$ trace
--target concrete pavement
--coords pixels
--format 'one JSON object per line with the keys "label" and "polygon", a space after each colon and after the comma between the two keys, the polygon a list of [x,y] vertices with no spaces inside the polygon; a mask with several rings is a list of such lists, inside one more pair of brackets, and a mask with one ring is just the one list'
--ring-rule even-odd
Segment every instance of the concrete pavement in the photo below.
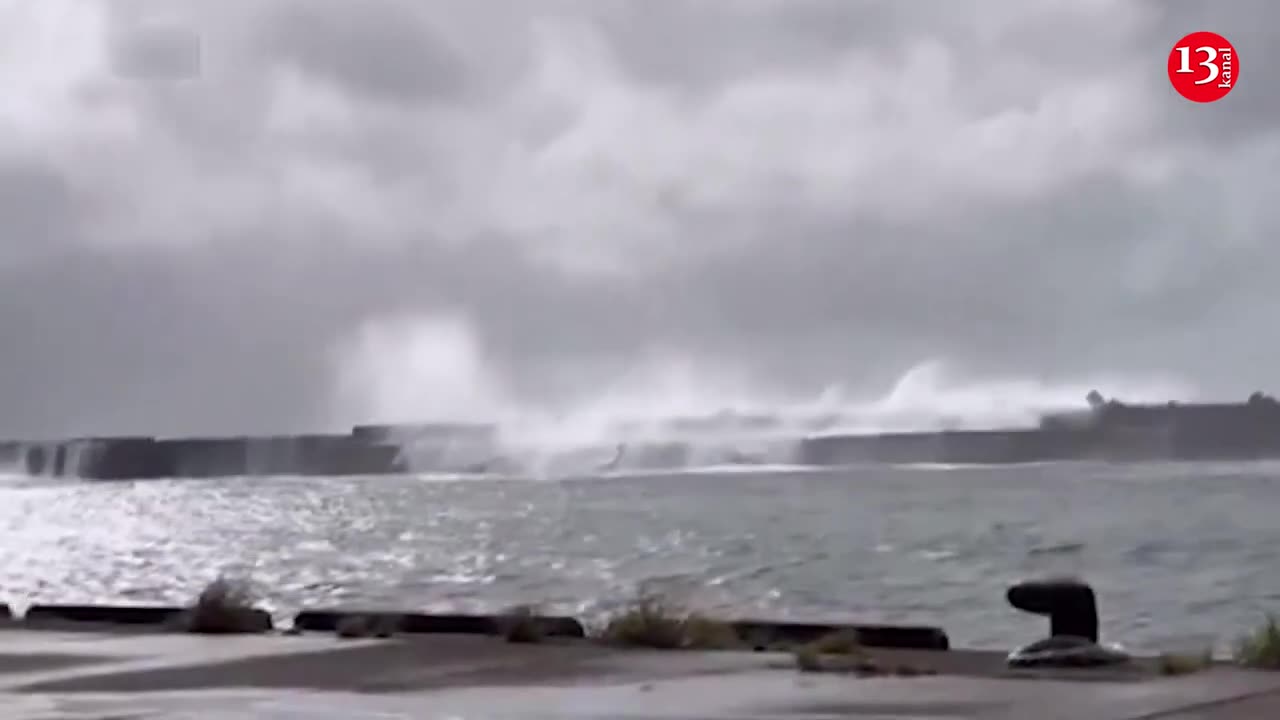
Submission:
{"label": "concrete pavement", "polygon": [[581,642],[514,646],[489,637],[425,636],[375,640],[340,640],[329,635],[216,637],[155,633],[7,629],[0,632],[0,718],[30,720],[193,718],[288,718],[470,720],[724,720],[863,718],[994,718],[1120,720],[1236,720],[1280,717],[1280,676],[1223,666],[1172,679],[1149,672],[1105,673],[1082,671],[1014,675],[1003,670],[997,654],[970,652],[883,651],[875,654],[884,667],[905,664],[939,672],[935,676],[859,678],[851,675],[798,673],[787,654],[668,652],[611,649]]}

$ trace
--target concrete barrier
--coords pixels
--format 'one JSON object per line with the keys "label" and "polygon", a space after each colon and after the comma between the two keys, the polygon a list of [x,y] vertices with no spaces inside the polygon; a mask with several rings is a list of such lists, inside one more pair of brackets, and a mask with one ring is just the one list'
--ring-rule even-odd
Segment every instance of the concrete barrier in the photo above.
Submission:
{"label": "concrete barrier", "polygon": [[24,621],[31,623],[54,622],[135,625],[150,625],[161,626],[175,621],[185,612],[187,608],[164,606],[130,606],[49,604],[30,606],[24,617]]}
{"label": "concrete barrier", "polygon": [[1051,423],[1049,428],[1035,429],[896,433],[877,435],[823,435],[806,437],[800,443],[797,461],[803,464],[829,466],[881,463],[1001,464],[1069,460],[1131,461],[1228,459],[1253,460],[1280,457],[1280,433],[1274,425],[1262,423],[1241,427],[1226,422],[1214,423],[1214,417],[1193,417],[1166,424],[1069,427]]}
{"label": "concrete barrier", "polygon": [[277,466],[282,472],[310,476],[343,475],[378,475],[399,473],[406,471],[406,465],[401,460],[399,446],[376,442],[351,436],[302,436],[295,439],[282,460]]}
{"label": "concrete barrier", "polygon": [[367,444],[351,447],[335,457],[330,458],[327,465],[317,469],[313,475],[378,475],[409,473],[410,467],[403,457],[400,447],[384,444]]}
{"label": "concrete barrier", "polygon": [[[501,633],[505,615],[493,615],[398,613],[382,611],[363,612],[352,610],[311,610],[298,613],[294,620],[294,627],[303,631],[333,632],[345,618],[364,618],[377,625],[394,626],[399,633],[414,634],[454,634],[493,635]],[[585,628],[579,621],[571,617],[553,616],[533,616],[530,620],[539,624],[545,635],[553,637],[582,638],[586,636]]]}
{"label": "concrete barrier", "polygon": [[86,449],[73,452],[59,445],[60,455],[38,445],[28,450],[27,465],[43,469],[57,464],[65,468],[72,457],[82,478],[100,480],[130,480],[172,478],[212,478],[251,475],[380,475],[404,472],[406,468],[397,446],[375,443],[345,435],[301,435],[297,436],[205,438],[111,438],[75,441]]}
{"label": "concrete barrier", "polygon": [[159,479],[177,476],[177,459],[170,446],[148,437],[100,439],[94,442],[90,451],[90,456],[82,462],[82,476],[90,479],[107,480]]}
{"label": "concrete barrier", "polygon": [[25,462],[25,443],[13,440],[0,440],[0,465],[9,466],[15,466]]}
{"label": "concrete barrier", "polygon": [[[54,474],[59,476],[92,477],[91,473],[98,471],[100,460],[110,465],[119,466],[135,455],[136,451],[130,452],[127,448],[150,447],[155,440],[148,436],[103,436],[99,437],[80,437],[68,439],[57,444],[54,465]],[[119,457],[111,450],[116,447],[126,448],[126,452]]]}
{"label": "concrete barrier", "polygon": [[466,441],[481,441],[492,440],[498,429],[493,425],[478,423],[441,423],[393,424],[369,424],[353,426],[351,433],[351,437],[372,442],[397,442],[417,440]]}
{"label": "concrete barrier", "polygon": [[163,450],[174,458],[175,476],[187,478],[206,478],[236,476],[248,474],[249,467],[246,438],[228,437],[202,437],[200,438],[168,438],[157,441]]}
{"label": "concrete barrier", "polygon": [[[738,620],[728,623],[738,636],[755,647],[804,644],[840,632],[856,632],[862,644],[872,648],[927,650],[950,650],[949,638],[941,628],[926,626],[812,623],[754,620]],[[303,631],[334,632],[346,618],[359,619],[376,626],[392,628],[398,633],[423,634],[502,635],[507,616],[500,614],[440,614],[328,609],[299,611],[293,622],[295,628]],[[23,621],[31,624],[52,623],[176,626],[189,609],[175,606],[37,604],[28,609]],[[548,637],[583,638],[587,635],[583,624],[573,617],[536,615],[531,618]],[[264,611],[254,609],[255,627],[267,632],[273,628],[271,616]],[[9,607],[0,603],[0,621],[12,616]]]}
{"label": "concrete barrier", "polygon": [[258,608],[238,609],[231,610],[221,610],[211,613],[212,617],[207,616],[202,620],[199,614],[189,614],[186,610],[181,618],[174,618],[182,621],[182,629],[192,633],[214,635],[267,633],[274,629],[274,622],[271,614]]}
{"label": "concrete barrier", "polygon": [[256,475],[311,475],[344,474],[336,471],[335,466],[342,463],[346,455],[359,452],[365,444],[349,435],[300,435],[245,438],[248,473]]}
{"label": "concrete barrier", "polygon": [[[191,608],[172,606],[84,605],[46,604],[30,606],[22,621],[35,625],[49,624],[140,625],[159,627],[168,626],[178,628]],[[270,614],[260,609],[248,610],[250,617],[241,625],[255,632],[267,632],[273,629],[274,625]]]}
{"label": "concrete barrier", "polygon": [[54,475],[58,465],[60,448],[59,442],[38,442],[14,440],[0,441],[0,467],[35,476],[47,476]]}
{"label": "concrete barrier", "polygon": [[34,476],[42,476],[50,474],[53,468],[53,458],[54,450],[53,446],[42,444],[36,444],[25,447],[23,464],[27,473]]}
{"label": "concrete barrier", "polygon": [[[1110,450],[1097,431],[1090,430],[1000,430],[996,431],[957,431],[883,434],[879,435],[824,435],[807,437],[801,441],[797,461],[803,464],[822,466],[866,464],[903,464],[926,463],[953,464],[1002,464],[1117,456],[1118,450]],[[1160,453],[1148,448],[1137,448],[1138,457],[1159,457]],[[1133,443],[1124,436],[1113,442],[1118,448],[1130,448]]]}
{"label": "concrete barrier", "polygon": [[767,647],[778,644],[789,645],[804,644],[840,632],[856,632],[862,645],[869,647],[894,649],[950,650],[949,636],[940,628],[925,626],[903,626],[856,624],[834,624],[747,620],[740,620],[729,623],[734,630],[743,640],[756,647]]}

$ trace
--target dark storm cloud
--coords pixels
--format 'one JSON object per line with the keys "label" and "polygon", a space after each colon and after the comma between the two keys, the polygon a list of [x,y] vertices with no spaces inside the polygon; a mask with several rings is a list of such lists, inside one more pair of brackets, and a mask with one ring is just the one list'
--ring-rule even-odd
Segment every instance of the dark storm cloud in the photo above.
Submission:
{"label": "dark storm cloud", "polygon": [[[921,356],[946,355],[978,367],[1015,371],[1029,367],[1066,374],[1086,366],[1121,368],[1136,373],[1197,362],[1202,356],[1195,328],[1213,329],[1249,316],[1263,328],[1257,290],[1271,282],[1270,247],[1213,248],[1217,227],[1193,208],[1170,217],[1158,201],[1106,176],[1088,176],[1039,203],[971,212],[951,227],[912,228],[866,222],[850,216],[834,217],[824,226],[793,219],[794,234],[755,245],[752,254],[740,253],[665,278],[674,288],[658,295],[670,300],[672,315],[684,307],[695,307],[690,342],[712,336],[731,321],[741,351],[763,356],[775,347],[779,362],[833,374],[852,355],[872,356],[891,367],[908,366]],[[720,289],[716,304],[692,302],[706,284]],[[1190,199],[1212,191],[1193,181],[1179,194]],[[836,348],[835,354],[796,352],[796,348]],[[1213,368],[1197,367],[1208,378]]]}
{"label": "dark storm cloud", "polygon": [[[1025,10],[1012,3],[962,4],[933,2],[900,3],[853,0],[745,0],[728,13],[723,3],[667,2],[648,5],[623,0],[605,1],[589,5],[589,11],[609,34],[620,61],[637,79],[672,85],[688,85],[707,92],[736,79],[765,73],[798,72],[824,68],[852,51],[879,55],[888,67],[899,61],[904,44],[927,38],[943,40],[963,67],[956,77],[967,89],[982,95],[1017,91],[1032,97],[1036,89],[1009,81],[1010,59],[1022,66],[1053,66],[1060,71],[1076,73],[1109,64],[1121,50],[1096,41],[1126,29],[1099,24],[1099,14],[1078,12],[1067,3],[1040,3]],[[1092,40],[1089,52],[1080,52],[1080,37]]]}
{"label": "dark storm cloud", "polygon": [[[1213,393],[1273,386],[1280,345],[1264,333],[1280,219],[1271,199],[1280,148],[1275,109],[1275,5],[1262,2],[995,2],[979,4],[821,1],[438,3],[272,2],[72,4],[9,11],[0,27],[55,27],[60,34],[10,37],[0,135],[0,330],[8,340],[0,383],[0,434],[221,431],[328,426],[385,412],[435,414],[432,392],[467,397],[496,382],[504,393],[543,398],[591,390],[653,358],[698,357],[717,376],[754,370],[763,382],[810,392],[832,382],[878,391],[913,364],[944,356],[981,372],[1072,378],[1107,373],[1177,373]],[[1175,96],[1164,77],[1165,58],[1175,39],[1198,28],[1219,31],[1238,45],[1243,65],[1240,87],[1219,104],[1196,106]],[[199,78],[180,78],[183,30],[199,36]],[[478,381],[455,366],[475,359],[486,366]],[[369,328],[383,329],[373,351],[358,352]],[[133,72],[116,73],[127,49]]]}
{"label": "dark storm cloud", "polygon": [[173,81],[190,80],[198,77],[201,69],[199,36],[189,28],[175,28],[162,26],[134,27],[116,34],[111,40],[112,69],[120,75],[146,80],[164,80]]}
{"label": "dark storm cloud", "polygon": [[360,2],[304,1],[280,3],[270,9],[262,41],[268,45],[268,52],[288,57],[304,70],[315,73],[337,83],[346,91],[356,96],[376,100],[419,102],[456,96],[466,85],[465,68],[462,62],[423,17],[420,9],[397,0],[375,0]]}

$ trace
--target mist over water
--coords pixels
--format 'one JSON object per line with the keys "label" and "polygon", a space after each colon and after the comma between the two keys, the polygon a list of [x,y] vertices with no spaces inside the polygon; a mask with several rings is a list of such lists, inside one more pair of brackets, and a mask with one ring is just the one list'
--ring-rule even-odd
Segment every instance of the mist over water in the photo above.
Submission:
{"label": "mist over water", "polygon": [[[806,392],[778,386],[746,369],[747,365],[705,360],[675,353],[656,353],[639,358],[627,374],[597,378],[585,370],[557,396],[523,393],[503,383],[473,328],[460,316],[398,319],[366,326],[338,355],[334,415],[363,422],[464,424],[493,429],[453,438],[443,452],[436,438],[429,443],[433,467],[440,467],[440,452],[450,454],[443,464],[510,475],[569,476],[602,472],[724,468],[767,470],[791,464],[797,442],[805,435],[1034,427],[1045,412],[1086,409],[1085,396],[1093,388],[1131,403],[1195,400],[1196,388],[1174,377],[1103,375],[1060,381],[964,373],[942,359],[928,359],[906,370],[891,386],[878,393],[855,393],[836,383]],[[414,458],[415,438],[401,436],[409,460]]]}

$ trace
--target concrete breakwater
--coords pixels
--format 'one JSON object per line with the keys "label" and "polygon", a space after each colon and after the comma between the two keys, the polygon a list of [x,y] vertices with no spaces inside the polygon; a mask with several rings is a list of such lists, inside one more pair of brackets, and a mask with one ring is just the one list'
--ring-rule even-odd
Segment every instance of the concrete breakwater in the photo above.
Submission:
{"label": "concrete breakwater", "polygon": [[175,478],[208,478],[250,475],[287,475],[322,476],[402,473],[408,469],[399,446],[357,436],[336,434],[263,437],[190,438],[121,437],[81,438],[50,442],[0,442],[0,465],[33,476],[68,477],[102,480],[125,480]]}
{"label": "concrete breakwater", "polygon": [[[32,476],[73,477],[94,480],[137,480],[171,478],[211,478],[256,475],[335,476],[382,475],[422,472],[469,474],[526,472],[518,461],[504,456],[496,444],[475,442],[459,453],[456,438],[441,437],[435,444],[405,433],[398,436],[364,427],[348,434],[205,438],[104,437],[45,442],[0,442],[0,468]],[[1017,430],[814,436],[793,439],[785,457],[775,457],[774,462],[819,467],[871,464],[1004,464],[1080,460],[1120,462],[1197,460],[1249,460],[1280,458],[1280,433],[1223,439],[1197,435],[1183,437],[1171,432],[1112,432],[1096,429],[1073,430]],[[695,464],[693,443],[665,441],[631,444],[625,451],[605,447],[596,461],[580,465],[576,471],[628,469],[658,471],[675,470]],[[768,462],[747,454],[727,452],[707,464],[753,465]]]}
{"label": "concrete breakwater", "polygon": [[824,466],[871,464],[1004,464],[1063,461],[1148,461],[1210,459],[1253,459],[1280,456],[1280,435],[1270,442],[1243,448],[1196,443],[1193,437],[1182,443],[1173,434],[1162,431],[1138,432],[1109,432],[1098,429],[1060,430],[1020,429],[1014,430],[968,431],[874,435],[830,435],[805,438],[799,445],[798,462],[805,465]]}
{"label": "concrete breakwater", "polygon": [[787,429],[759,418],[715,417],[700,423],[673,420],[658,435],[619,430],[617,440],[586,448],[564,447],[531,459],[529,449],[508,448],[495,425],[440,423],[405,425],[359,425],[347,433],[213,438],[101,437],[39,442],[0,442],[0,467],[31,475],[110,480],[278,475],[322,476],[399,474],[408,472],[521,474],[533,471],[530,461],[567,460],[562,468],[551,461],[552,472],[569,475],[613,470],[668,471],[692,466],[784,464],[825,467],[864,464],[1002,464],[1076,460],[1111,461],[1244,460],[1280,458],[1280,403],[1258,392],[1245,403],[1128,405],[1091,393],[1088,410],[1044,416],[1036,428],[875,434],[813,434],[813,429]]}
{"label": "concrete breakwater", "polygon": [[[472,426],[358,426],[347,434],[207,438],[104,437],[42,442],[0,442],[0,467],[32,476],[73,477],[95,480],[136,480],[170,478],[210,478],[261,475],[328,476],[397,474],[415,472],[471,474],[528,472],[519,458],[507,455],[492,431]],[[615,470],[668,471],[696,465],[753,465],[774,463],[827,466],[875,463],[1007,463],[1084,458],[1108,449],[1080,433],[1047,433],[1039,431],[977,431],[878,435],[842,435],[788,438],[771,458],[732,449],[731,443],[708,454],[696,439],[634,441],[599,447],[568,464],[568,473]]]}
{"label": "concrete breakwater", "polygon": [[1218,460],[1256,460],[1280,458],[1280,402],[1257,392],[1244,403],[1171,403],[1156,405],[1128,405],[1091,393],[1088,411],[1046,415],[1037,428],[859,435],[839,434],[807,437],[799,446],[798,463],[822,466],[874,463],[1000,464],[1075,460],[1124,462]]}

